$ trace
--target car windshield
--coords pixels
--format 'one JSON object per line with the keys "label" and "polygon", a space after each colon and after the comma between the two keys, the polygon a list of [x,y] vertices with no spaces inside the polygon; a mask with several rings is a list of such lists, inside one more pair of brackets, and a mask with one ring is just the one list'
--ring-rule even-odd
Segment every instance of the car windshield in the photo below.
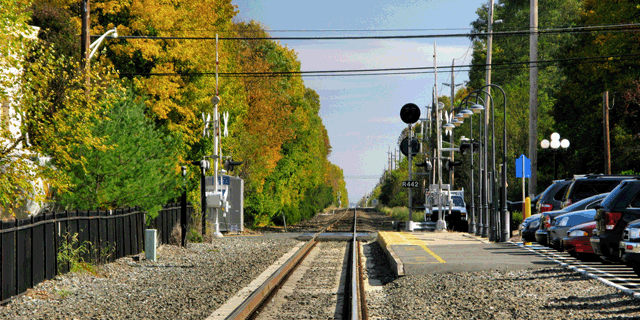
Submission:
{"label": "car windshield", "polygon": [[609,194],[607,193],[602,193],[604,194],[599,194],[582,200],[575,203],[562,209],[563,212],[569,212],[574,211],[596,200],[603,199]]}
{"label": "car windshield", "polygon": [[455,207],[456,206],[460,207],[464,206],[464,202],[462,198],[463,197],[457,196],[452,196],[452,200]]}

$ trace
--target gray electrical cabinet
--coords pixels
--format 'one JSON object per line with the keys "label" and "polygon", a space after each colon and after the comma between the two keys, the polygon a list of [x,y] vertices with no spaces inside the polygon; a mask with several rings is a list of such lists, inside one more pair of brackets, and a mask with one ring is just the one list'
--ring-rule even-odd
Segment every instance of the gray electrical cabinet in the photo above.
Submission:
{"label": "gray electrical cabinet", "polygon": [[[218,178],[218,190],[226,195],[228,204],[228,211],[220,209],[217,210],[219,226],[219,231],[224,232],[235,233],[244,231],[244,180],[238,177],[225,175],[220,175]],[[214,176],[206,176],[206,183],[207,189],[213,191],[214,185],[213,186]],[[207,221],[215,224],[215,219],[214,210],[211,210],[207,215]]]}

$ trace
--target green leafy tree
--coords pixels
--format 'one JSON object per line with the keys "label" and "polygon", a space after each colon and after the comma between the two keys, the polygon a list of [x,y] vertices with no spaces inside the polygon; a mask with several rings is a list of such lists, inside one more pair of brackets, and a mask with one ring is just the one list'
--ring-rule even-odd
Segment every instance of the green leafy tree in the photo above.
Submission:
{"label": "green leafy tree", "polygon": [[[640,78],[640,61],[635,57],[623,57],[631,53],[640,52],[640,38],[637,33],[621,30],[616,32],[592,32],[575,35],[576,41],[563,47],[566,56],[576,58],[601,56],[610,58],[578,62],[564,65],[562,69],[567,79],[558,95],[558,102],[554,114],[560,129],[570,134],[571,151],[564,162],[572,164],[565,169],[571,174],[592,173],[604,172],[604,163],[603,96],[603,92],[610,91],[610,120],[612,167],[612,173],[640,169],[640,165],[637,160],[640,155],[636,147],[640,141],[638,124],[638,114],[640,107],[637,100],[638,82]],[[636,1],[590,1],[584,1],[584,6],[579,17],[579,23],[585,25],[620,25],[637,22],[640,15],[640,9]]]}
{"label": "green leafy tree", "polygon": [[95,148],[85,145],[79,145],[73,150],[75,155],[86,159],[85,163],[71,166],[69,174],[73,187],[66,193],[61,196],[61,203],[69,208],[80,209],[110,209],[131,206],[138,206],[149,211],[152,218],[159,207],[177,196],[178,187],[181,181],[178,172],[178,145],[182,142],[172,135],[155,128],[154,122],[145,115],[146,108],[142,99],[134,97],[131,91],[118,94],[118,99],[107,105],[102,106],[103,118],[91,124],[93,135],[103,139],[106,148]]}
{"label": "green leafy tree", "polygon": [[[507,99],[507,132],[508,142],[507,159],[508,185],[512,186],[519,185],[514,174],[516,158],[521,154],[528,154],[529,108],[529,36],[493,36],[492,71],[492,83],[500,86],[505,90]],[[566,81],[566,77],[557,64],[539,64],[538,95],[538,142],[556,131],[561,132],[561,128],[556,124],[557,118],[553,114],[555,106],[558,102],[558,92]],[[582,1],[574,0],[568,1],[546,0],[539,3],[539,29],[555,28],[559,26],[568,27],[579,24],[579,18]],[[494,19],[502,19],[503,23],[494,25],[494,31],[529,30],[529,2],[501,1],[495,5]],[[572,34],[541,34],[539,38],[538,51],[538,59],[543,61],[566,57],[563,47],[576,41]],[[470,72],[469,89],[479,88],[485,84],[486,37],[473,37],[473,66]],[[490,92],[494,98],[495,125],[490,126],[495,130],[496,163],[502,163],[503,101],[501,93],[494,89]],[[538,177],[541,188],[553,179],[553,155],[538,152]],[[472,23],[474,32],[487,31],[488,5],[484,4],[478,11],[478,19]],[[519,195],[517,188],[509,188],[509,199]],[[569,134],[562,132],[563,137]],[[490,140],[489,148],[493,148]]]}
{"label": "green leafy tree", "polygon": [[26,143],[26,136],[23,131],[22,118],[24,110],[21,106],[21,101],[23,86],[22,78],[24,61],[33,42],[28,39],[28,35],[33,33],[27,23],[29,19],[28,1],[9,1],[2,1],[2,13],[0,13],[0,215],[5,216],[13,215],[15,209],[20,207],[31,197],[29,193],[33,188],[31,182],[35,182],[41,173],[37,164],[30,160],[31,154],[24,150]]}

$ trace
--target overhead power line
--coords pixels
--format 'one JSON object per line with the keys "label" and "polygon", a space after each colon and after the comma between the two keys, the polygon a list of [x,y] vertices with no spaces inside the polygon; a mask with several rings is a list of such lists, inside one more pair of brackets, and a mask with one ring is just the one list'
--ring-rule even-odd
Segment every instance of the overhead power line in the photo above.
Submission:
{"label": "overhead power line", "polygon": [[[440,72],[450,72],[451,66],[438,66],[436,67],[419,67],[397,68],[361,69],[334,70],[312,71],[265,72],[219,72],[218,75],[222,77],[273,77],[294,75],[324,77],[351,76],[394,75],[403,75],[433,73],[436,69]],[[591,63],[614,62],[622,60],[628,60],[640,57],[640,53],[635,54],[627,54],[603,56],[542,60],[531,62],[527,61],[517,62],[493,63],[490,66],[498,70],[512,68],[519,68],[535,66],[544,66],[549,64],[562,63],[584,62]],[[121,73],[122,76],[213,76],[216,72],[186,72],[184,73]],[[455,70],[462,71],[468,71],[475,65],[461,65],[455,66]],[[475,67],[483,67],[486,65],[480,64]]]}
{"label": "overhead power line", "polygon": [[423,28],[403,29],[295,29],[283,30],[285,29],[277,30],[262,30],[258,31],[252,30],[232,29],[228,30],[157,30],[163,32],[200,32],[223,33],[237,32],[238,33],[255,33],[259,32],[278,33],[301,33],[305,32],[314,33],[360,32],[411,32],[434,31],[468,30],[473,29],[469,27],[464,28],[431,28],[427,29]]}
{"label": "overhead power line", "polygon": [[[491,34],[494,36],[507,36],[528,35],[535,32],[530,30],[518,30],[516,31],[500,31],[489,33],[482,32],[478,33],[461,33],[439,34],[411,35],[368,36],[340,36],[318,37],[218,37],[219,40],[355,40],[378,39],[413,39],[436,38],[471,37],[484,37]],[[601,26],[570,27],[564,28],[554,28],[539,30],[536,32],[540,35],[545,35],[569,33],[611,32],[636,32],[640,31],[640,23],[633,23],[631,24],[625,24]],[[215,40],[217,37],[209,37],[165,36],[117,36],[121,39],[137,39],[160,40]]]}

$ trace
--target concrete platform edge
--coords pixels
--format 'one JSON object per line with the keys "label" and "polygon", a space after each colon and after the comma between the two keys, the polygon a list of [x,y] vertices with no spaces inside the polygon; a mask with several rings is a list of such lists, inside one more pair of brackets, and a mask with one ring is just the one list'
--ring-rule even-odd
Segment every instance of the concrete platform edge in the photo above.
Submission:
{"label": "concrete platform edge", "polygon": [[396,277],[405,276],[404,269],[404,265],[400,259],[388,243],[388,241],[385,237],[385,232],[378,232],[378,236],[377,240],[380,245],[384,251],[388,261],[392,267]]}

